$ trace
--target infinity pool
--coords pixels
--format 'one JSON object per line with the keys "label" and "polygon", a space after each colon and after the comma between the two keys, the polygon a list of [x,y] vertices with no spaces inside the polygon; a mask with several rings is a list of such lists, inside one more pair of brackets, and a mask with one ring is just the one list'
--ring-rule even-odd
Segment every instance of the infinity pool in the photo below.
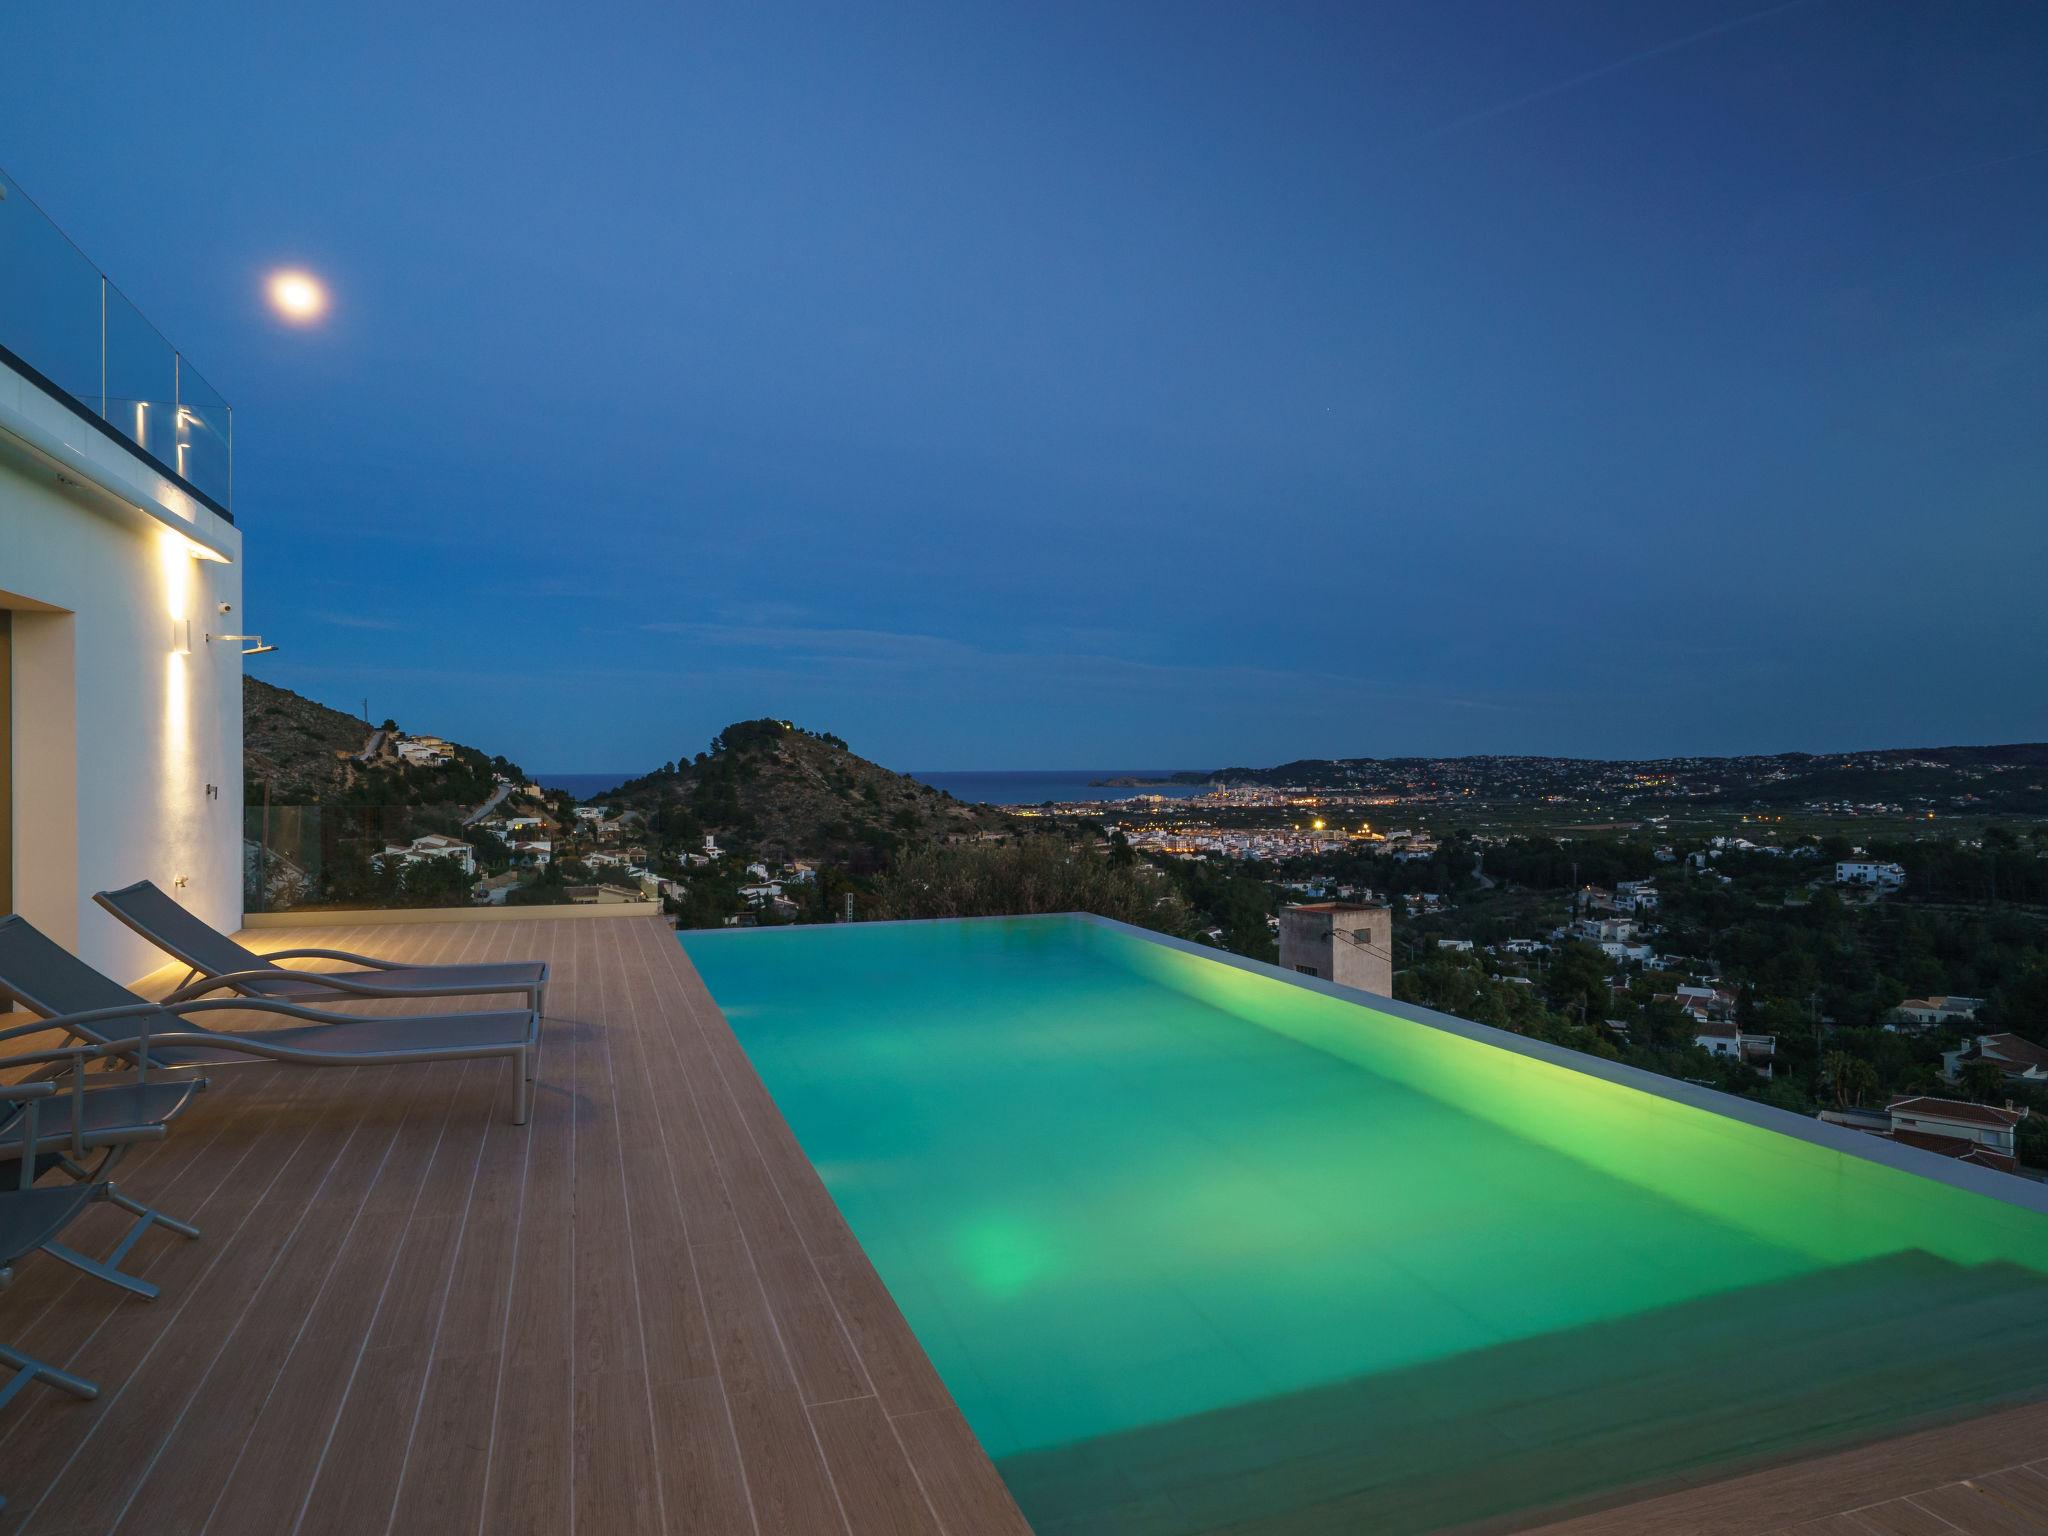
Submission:
{"label": "infinity pool", "polygon": [[682,942],[810,1158],[1039,1536],[1426,1531],[1870,1436],[2048,1391],[2048,1215],[1493,1044],[1474,1026],[1438,1027],[1167,945],[1092,918],[1056,917],[689,933]]}

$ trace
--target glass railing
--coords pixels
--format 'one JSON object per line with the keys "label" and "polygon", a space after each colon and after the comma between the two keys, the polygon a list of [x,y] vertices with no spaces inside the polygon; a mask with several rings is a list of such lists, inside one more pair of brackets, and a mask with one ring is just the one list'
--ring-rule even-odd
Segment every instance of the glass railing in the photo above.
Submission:
{"label": "glass railing", "polygon": [[0,171],[0,347],[120,439],[132,444],[222,512],[232,510],[232,413],[225,400],[5,173]]}
{"label": "glass railing", "polygon": [[322,908],[337,909],[602,904],[645,899],[652,893],[611,853],[524,841],[469,823],[475,805],[348,806],[284,805],[252,801],[246,806],[243,851],[245,911],[253,913]]}

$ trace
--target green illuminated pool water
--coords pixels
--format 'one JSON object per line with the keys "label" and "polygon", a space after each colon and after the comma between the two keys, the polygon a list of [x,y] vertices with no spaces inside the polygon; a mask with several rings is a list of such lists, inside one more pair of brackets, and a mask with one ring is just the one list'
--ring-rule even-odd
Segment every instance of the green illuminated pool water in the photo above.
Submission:
{"label": "green illuminated pool water", "polygon": [[809,1156],[1038,1533],[1420,1532],[1761,1456],[1784,1455],[2048,1389],[2048,1217],[1074,917],[686,934],[683,943]]}

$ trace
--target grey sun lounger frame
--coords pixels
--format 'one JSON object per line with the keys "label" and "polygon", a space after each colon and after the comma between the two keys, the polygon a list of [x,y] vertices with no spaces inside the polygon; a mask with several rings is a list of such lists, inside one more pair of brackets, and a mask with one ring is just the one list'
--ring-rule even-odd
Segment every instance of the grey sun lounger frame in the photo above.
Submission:
{"label": "grey sun lounger frame", "polygon": [[[86,1101],[105,1088],[87,1076],[87,1066],[117,1054],[116,1048],[74,1046],[17,1056],[0,1063],[0,1069],[65,1064],[71,1069],[67,1085],[47,1078],[7,1082],[0,1089],[15,1111],[7,1123],[18,1169],[13,1188],[0,1189],[0,1288],[12,1282],[14,1264],[38,1250],[144,1299],[155,1298],[159,1288],[120,1270],[119,1264],[150,1225],[162,1224],[190,1239],[199,1236],[197,1228],[166,1218],[120,1195],[112,1184],[84,1168],[83,1159],[96,1147],[103,1152],[99,1167],[103,1170],[126,1144],[163,1135],[162,1123],[115,1125],[102,1116],[93,1132],[86,1129],[96,1121]],[[96,1201],[110,1201],[140,1216],[109,1259],[92,1260],[56,1241],[84,1210]],[[88,1401],[99,1394],[94,1382],[5,1345],[0,1345],[0,1410],[33,1383],[41,1382]],[[44,1109],[62,1088],[72,1102],[67,1125],[59,1127],[45,1118]],[[75,1179],[70,1186],[41,1188],[36,1179],[53,1160]],[[147,1066],[137,1065],[136,1084],[146,1084]]]}
{"label": "grey sun lounger frame", "polygon": [[[0,1191],[0,1288],[11,1282],[13,1263],[53,1241],[96,1197],[92,1185],[43,1190],[34,1188],[34,1158],[23,1159],[16,1187]],[[0,1389],[0,1410],[34,1382],[43,1382],[87,1401],[96,1397],[99,1389],[94,1382],[0,1344],[0,1369],[10,1374]],[[41,1101],[54,1095],[58,1085],[48,1081],[8,1084],[7,1092],[20,1103],[25,1122],[25,1145],[39,1140]]]}
{"label": "grey sun lounger frame", "polygon": [[[535,1010],[402,1016],[342,1015],[277,1001],[242,997],[154,1003],[116,983],[66,951],[17,914],[0,919],[0,985],[40,1020],[0,1033],[0,1039],[56,1028],[111,1055],[163,1070],[184,1070],[256,1059],[325,1066],[355,1066],[510,1057],[515,1067],[515,1124],[527,1123],[538,1059],[540,1014]],[[277,1015],[309,1022],[293,1027],[248,1031],[213,1029],[195,1019],[227,1014]]]}
{"label": "grey sun lounger frame", "polygon": [[[137,1217],[110,1255],[96,1260],[52,1240],[41,1245],[45,1252],[78,1269],[148,1300],[158,1295],[158,1287],[120,1269],[122,1262],[150,1227],[160,1225],[190,1240],[199,1236],[199,1228],[138,1202],[120,1189],[107,1175],[131,1146],[164,1138],[169,1124],[207,1084],[204,1078],[185,1075],[152,1081],[146,1034],[143,1047],[130,1053],[115,1045],[71,1045],[0,1058],[0,1103],[12,1112],[0,1114],[0,1165],[17,1161],[29,1183],[53,1166],[77,1184],[95,1187],[95,1196]],[[60,1124],[41,1112],[40,1099],[58,1084],[44,1073],[66,1074],[71,1111]],[[90,1064],[132,1060],[131,1072],[88,1074]],[[4,1032],[46,1031],[52,1026],[41,1022]]]}
{"label": "grey sun lounger frame", "polygon": [[[146,879],[122,888],[95,893],[95,901],[113,916],[189,969],[189,974],[165,1001],[180,1002],[226,988],[242,995],[286,1001],[340,1001],[353,998],[423,998],[522,994],[536,1014],[544,1014],[549,970],[547,962],[498,962],[467,964],[409,965],[345,951],[303,948],[256,954],[203,920]],[[354,971],[303,971],[275,963],[285,959],[326,959],[356,966]]]}

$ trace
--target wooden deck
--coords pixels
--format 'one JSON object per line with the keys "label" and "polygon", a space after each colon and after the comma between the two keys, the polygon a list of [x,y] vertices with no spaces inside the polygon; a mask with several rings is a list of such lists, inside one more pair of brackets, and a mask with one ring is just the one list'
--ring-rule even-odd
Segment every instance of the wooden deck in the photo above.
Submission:
{"label": "wooden deck", "polygon": [[[0,1533],[187,1533],[649,1533],[1023,1536],[1026,1526],[665,925],[640,918],[252,931],[251,948],[344,947],[424,962],[544,956],[554,965],[538,1092],[530,1126],[513,1127],[505,1063],[335,1069],[246,1066],[225,1070],[164,1141],[132,1155],[116,1173],[124,1188],[202,1226],[198,1242],[151,1233],[130,1262],[164,1289],[144,1303],[37,1256],[0,1297],[0,1338],[100,1382],[93,1404],[34,1386],[0,1418]],[[98,1208],[76,1245],[98,1252],[118,1213]]]}
{"label": "wooden deck", "polygon": [[[87,1405],[35,1386],[0,1416],[0,1535],[255,1533],[709,1533],[713,1536],[1026,1536],[1027,1527],[666,926],[650,918],[263,930],[242,935],[252,948],[360,948],[418,962],[546,957],[555,969],[532,1124],[511,1126],[509,1069],[501,1063],[321,1070],[255,1065],[224,1070],[165,1142],[137,1151],[117,1172],[124,1187],[205,1229],[198,1242],[152,1233],[131,1260],[164,1294],[140,1303],[37,1255],[0,1299],[0,1339],[99,1380],[103,1396]],[[2031,1409],[1546,1526],[1556,1536],[2048,1532],[2048,1450],[2048,1407]],[[120,1223],[103,1207],[78,1232],[78,1246],[98,1252]]]}

